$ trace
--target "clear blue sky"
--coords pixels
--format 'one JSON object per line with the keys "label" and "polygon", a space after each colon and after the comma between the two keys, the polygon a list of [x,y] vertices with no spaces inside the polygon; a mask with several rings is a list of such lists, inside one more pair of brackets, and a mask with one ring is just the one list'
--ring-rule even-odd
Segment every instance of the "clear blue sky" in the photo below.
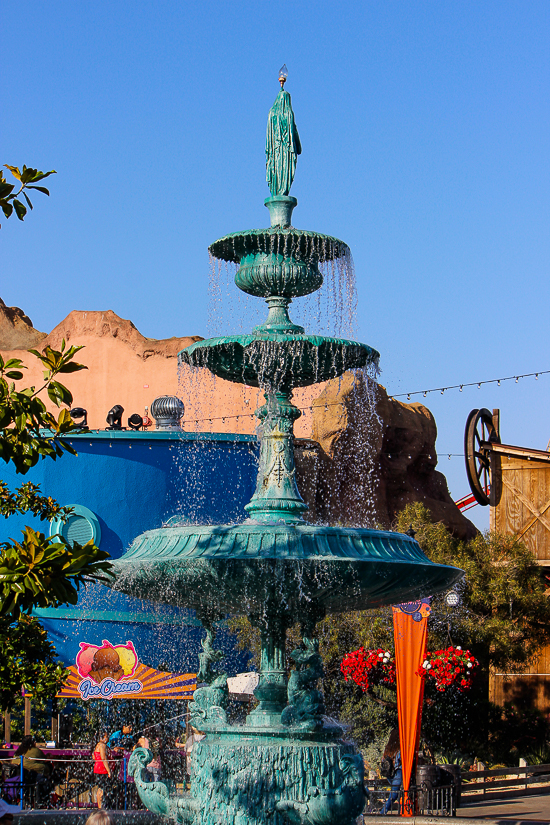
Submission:
{"label": "clear blue sky", "polygon": [[[208,333],[208,244],[228,232],[267,225],[264,149],[266,117],[278,90],[277,71],[284,61],[290,70],[288,84],[303,145],[292,193],[299,199],[293,223],[343,238],[354,252],[359,294],[358,337],[382,352],[382,383],[394,393],[548,369],[550,159],[550,4],[548,0],[349,2],[227,2],[4,0],[1,12],[3,36],[3,162],[57,169],[50,200],[38,194],[25,224],[3,220],[0,295],[8,305],[22,306],[39,329],[49,331],[73,309],[115,311],[151,338]],[[550,436],[550,376],[429,396],[424,400],[437,417],[440,463],[455,499],[468,491],[462,459],[445,456],[461,452],[464,422],[471,407],[500,407],[503,441],[544,449]],[[471,511],[480,526],[488,525],[488,507]]]}

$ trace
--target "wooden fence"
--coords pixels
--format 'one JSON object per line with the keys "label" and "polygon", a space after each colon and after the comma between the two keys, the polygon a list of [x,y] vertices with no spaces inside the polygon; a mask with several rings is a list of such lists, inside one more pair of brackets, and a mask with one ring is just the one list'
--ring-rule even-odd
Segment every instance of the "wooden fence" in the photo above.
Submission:
{"label": "wooden fence", "polygon": [[509,767],[472,772],[463,772],[462,777],[462,806],[470,801],[475,801],[479,798],[486,799],[492,799],[533,794],[542,794],[550,792],[550,764],[543,764],[513,768]]}

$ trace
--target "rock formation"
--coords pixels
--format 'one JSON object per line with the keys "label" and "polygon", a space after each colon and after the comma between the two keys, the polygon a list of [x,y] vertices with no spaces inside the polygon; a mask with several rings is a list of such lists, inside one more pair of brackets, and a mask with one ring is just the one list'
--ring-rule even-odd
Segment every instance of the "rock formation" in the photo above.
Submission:
{"label": "rock formation", "polygon": [[[389,527],[398,511],[411,501],[423,501],[436,520],[441,520],[460,538],[475,536],[475,526],[461,514],[450,496],[444,475],[436,471],[436,423],[430,411],[421,404],[407,404],[389,399],[383,387],[347,372],[342,378],[295,392],[294,403],[304,411],[296,426],[296,457],[300,488],[310,508],[308,519],[315,521]],[[134,411],[142,414],[155,397],[166,394],[179,395],[185,403],[184,430],[253,433],[257,423],[253,414],[264,395],[258,390],[217,379],[204,369],[193,374],[187,367],[178,373],[176,354],[201,336],[177,337],[160,340],[144,337],[131,321],[122,319],[111,311],[73,311],[48,335],[33,329],[30,319],[19,308],[8,308],[0,299],[0,349],[5,358],[20,357],[28,367],[21,386],[39,385],[42,379],[42,365],[25,351],[29,348],[60,347],[63,339],[70,345],[85,345],[77,357],[89,369],[61,378],[74,395],[74,405],[86,408],[90,429],[103,429],[108,410],[117,403],[124,407],[123,426]],[[51,410],[55,409],[45,396],[44,401]]]}
{"label": "rock formation", "polygon": [[[48,335],[37,333],[40,337],[32,346],[42,349],[49,345],[56,349],[60,349],[63,338],[70,345],[84,345],[76,359],[88,366],[87,370],[63,376],[62,381],[70,388],[74,398],[74,406],[84,407],[88,412],[88,424],[93,429],[106,427],[106,413],[117,403],[125,408],[125,418],[135,412],[142,413],[157,395],[177,393],[176,355],[179,350],[195,341],[198,337],[171,338],[160,341],[144,337],[130,321],[122,319],[112,311],[98,312],[73,311]],[[20,357],[27,367],[21,385],[36,386],[42,381],[42,366],[34,357],[19,349],[2,347],[3,357]],[[44,401],[50,410],[55,409],[45,396]],[[29,334],[25,349],[31,346]]]}
{"label": "rock formation", "polygon": [[311,441],[304,450],[299,462],[299,471],[303,475],[308,464],[316,481],[313,489],[309,485],[306,494],[315,518],[322,521],[366,526],[375,523],[388,529],[399,511],[408,503],[420,500],[429,509],[434,519],[442,522],[459,538],[472,538],[478,532],[473,524],[459,511],[449,493],[445,476],[436,470],[437,458],[435,447],[437,429],[433,415],[424,405],[417,403],[407,404],[389,398],[383,386],[348,372],[340,379],[328,382],[313,403],[314,411]]}
{"label": "rock formation", "polygon": [[33,328],[31,319],[18,307],[8,307],[0,297],[0,351],[21,349],[26,350],[30,348],[36,348],[47,335]]}

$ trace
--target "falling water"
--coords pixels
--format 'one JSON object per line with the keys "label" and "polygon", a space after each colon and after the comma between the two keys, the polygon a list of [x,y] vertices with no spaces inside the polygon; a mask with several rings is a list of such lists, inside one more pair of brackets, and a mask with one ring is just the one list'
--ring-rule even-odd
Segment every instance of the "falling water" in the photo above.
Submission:
{"label": "falling water", "polygon": [[[293,321],[305,328],[306,332],[338,337],[353,338],[355,334],[357,305],[356,277],[351,250],[346,246],[339,250],[340,258],[331,258],[333,242],[329,239],[321,238],[318,245],[311,254],[320,255],[319,267],[324,279],[323,284],[319,290],[311,294],[293,300],[290,310]],[[208,335],[214,337],[248,331],[265,321],[267,310],[264,300],[235,289],[235,276],[239,267],[238,263],[217,258],[210,254],[209,305],[207,327]]]}

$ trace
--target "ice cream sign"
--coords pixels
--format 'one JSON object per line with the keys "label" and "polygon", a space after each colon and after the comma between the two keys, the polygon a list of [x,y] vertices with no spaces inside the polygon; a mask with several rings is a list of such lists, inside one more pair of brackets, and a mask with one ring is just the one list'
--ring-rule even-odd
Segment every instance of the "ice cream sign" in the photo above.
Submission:
{"label": "ice cream sign", "polygon": [[133,644],[130,640],[125,644],[114,645],[104,639],[101,646],[96,645],[85,642],[80,642],[80,650],[76,658],[76,671],[81,680],[77,687],[80,695],[83,700],[103,698],[107,699],[141,693],[144,684],[138,678],[134,678],[138,665],[138,657]]}
{"label": "ice cream sign", "polygon": [[57,695],[58,698],[72,698],[84,700],[122,698],[181,700],[191,700],[196,686],[196,673],[177,673],[157,670],[139,660],[133,642],[115,644],[103,639],[101,645],[87,642],[80,642],[75,665],[69,666],[67,679]]}

